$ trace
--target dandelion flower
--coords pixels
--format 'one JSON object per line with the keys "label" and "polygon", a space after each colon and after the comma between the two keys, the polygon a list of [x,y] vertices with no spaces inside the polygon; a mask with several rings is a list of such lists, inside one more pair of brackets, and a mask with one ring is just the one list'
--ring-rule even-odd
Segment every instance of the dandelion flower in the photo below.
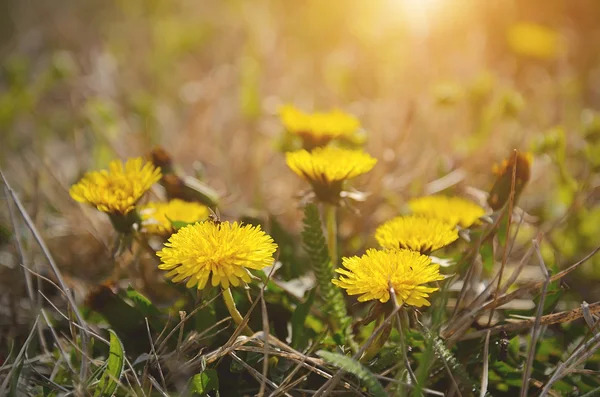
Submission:
{"label": "dandelion flower", "polygon": [[561,37],[558,32],[542,25],[529,22],[520,22],[510,27],[507,33],[507,38],[509,46],[516,54],[529,57],[543,60],[556,58],[563,49],[563,43]]}
{"label": "dandelion flower", "polygon": [[474,224],[478,223],[479,218],[485,214],[485,210],[478,205],[468,200],[457,197],[451,197],[440,195],[433,195],[417,198],[409,201],[409,207],[413,213],[433,218],[437,218],[445,221],[453,226],[459,225],[464,228],[468,228]]}
{"label": "dandelion flower", "polygon": [[272,238],[261,230],[260,226],[244,225],[237,223],[205,221],[184,227],[171,236],[163,249],[157,253],[162,262],[158,267],[163,270],[169,270],[166,276],[177,282],[187,280],[186,287],[190,288],[197,285],[197,290],[204,289],[210,277],[212,286],[220,285],[226,290],[230,285],[239,286],[242,282],[250,282],[250,275],[246,269],[261,269],[273,263],[273,255],[277,248]]}
{"label": "dandelion flower", "polygon": [[386,249],[394,249],[403,248],[412,250],[427,254],[450,244],[458,239],[458,231],[454,226],[442,220],[435,218],[430,218],[417,215],[411,215],[397,217],[386,222],[377,228],[375,236],[380,245]]}
{"label": "dandelion flower", "polygon": [[138,201],[150,187],[161,179],[161,170],[149,162],[145,163],[141,158],[130,159],[124,164],[118,160],[112,161],[109,165],[109,170],[95,171],[86,173],[80,181],[71,187],[69,192],[72,198],[76,201],[93,205],[100,211],[114,215],[125,215],[132,211]]}
{"label": "dandelion flower", "polygon": [[311,152],[304,150],[286,153],[286,161],[291,170],[310,183],[317,197],[322,201],[336,204],[339,200],[343,185],[345,181],[370,171],[378,161],[368,154],[359,150],[352,150],[333,147],[316,148]]}
{"label": "dandelion flower", "polygon": [[349,295],[359,295],[358,301],[378,300],[383,303],[387,302],[390,298],[390,285],[394,290],[399,304],[405,304],[418,307],[431,305],[427,299],[430,293],[440,289],[436,287],[426,287],[424,284],[443,279],[439,272],[439,265],[431,264],[430,258],[417,252],[403,249],[399,250],[382,251],[370,249],[361,257],[343,257],[343,264],[344,268],[335,269],[341,275],[339,279],[331,280],[334,284],[346,290]]}
{"label": "dandelion flower", "polygon": [[207,207],[201,204],[193,202],[188,202],[178,199],[174,199],[168,202],[152,202],[140,208],[140,214],[142,218],[142,225],[145,231],[149,233],[163,235],[172,233],[174,230],[173,222],[181,222],[187,224],[193,223],[204,220],[208,217],[209,211]]}
{"label": "dandelion flower", "polygon": [[359,120],[355,117],[336,109],[326,113],[306,113],[290,105],[285,105],[280,111],[280,117],[286,130],[293,134],[298,136],[303,140],[304,148],[311,149],[327,145],[331,141],[335,139],[341,139],[356,142],[358,138],[357,133],[361,127]]}

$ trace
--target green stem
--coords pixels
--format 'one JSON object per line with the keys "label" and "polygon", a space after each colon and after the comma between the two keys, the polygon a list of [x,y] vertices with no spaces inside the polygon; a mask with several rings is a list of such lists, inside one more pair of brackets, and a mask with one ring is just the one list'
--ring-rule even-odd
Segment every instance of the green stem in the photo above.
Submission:
{"label": "green stem", "polygon": [[326,219],[327,237],[328,251],[331,262],[333,268],[336,268],[338,264],[338,258],[337,235],[337,221],[336,216],[337,206],[330,204],[324,204],[324,210]]}
{"label": "green stem", "polygon": [[[243,317],[237,309],[235,302],[232,295],[231,291],[228,287],[227,289],[223,289],[223,298],[226,306],[233,320],[238,326],[242,326],[243,322]],[[255,333],[246,325],[243,326],[243,331],[246,335],[250,336]]]}

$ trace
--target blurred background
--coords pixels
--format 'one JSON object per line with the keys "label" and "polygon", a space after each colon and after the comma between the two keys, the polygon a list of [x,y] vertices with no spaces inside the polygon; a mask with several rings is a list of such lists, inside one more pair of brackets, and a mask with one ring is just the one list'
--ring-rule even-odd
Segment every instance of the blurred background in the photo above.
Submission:
{"label": "blurred background", "polygon": [[[164,147],[184,171],[203,180],[224,196],[220,214],[226,219],[245,217],[274,220],[293,237],[301,228],[297,194],[307,186],[287,169],[282,152],[288,146],[277,109],[289,102],[308,112],[339,108],[358,116],[367,134],[366,150],[380,161],[373,171],[355,182],[355,187],[371,194],[366,202],[355,205],[360,214],[342,211],[340,230],[344,254],[356,254],[371,245],[374,227],[398,213],[408,197],[439,192],[462,194],[483,202],[494,180],[492,165],[510,155],[513,149],[534,153],[532,177],[519,202],[526,219],[519,232],[517,255],[539,231],[544,232],[543,257],[560,269],[589,253],[600,241],[599,173],[600,161],[600,29],[600,3],[595,0],[346,0],[342,1],[208,0],[66,0],[59,3],[40,0],[1,0],[0,10],[0,167],[14,190],[18,193],[70,282],[82,296],[88,287],[110,278],[114,267],[111,251],[113,232],[106,216],[71,200],[67,190],[86,170],[104,168],[111,159],[146,155],[156,144]],[[24,296],[23,273],[11,237],[13,230],[4,195],[0,215],[2,229],[0,306],[16,314],[14,296]],[[571,292],[590,301],[600,298],[593,282],[600,277],[600,259],[581,267],[570,284]],[[27,240],[28,261],[45,268],[34,241]],[[284,273],[291,277],[303,271],[297,268]]]}

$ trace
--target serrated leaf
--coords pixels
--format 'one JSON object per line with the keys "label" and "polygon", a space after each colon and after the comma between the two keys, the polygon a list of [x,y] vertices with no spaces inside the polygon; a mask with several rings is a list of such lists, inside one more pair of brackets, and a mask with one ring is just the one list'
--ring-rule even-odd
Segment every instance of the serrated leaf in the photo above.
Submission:
{"label": "serrated leaf", "polygon": [[308,339],[307,335],[307,329],[305,326],[306,319],[314,302],[316,289],[313,289],[309,291],[308,295],[305,301],[297,305],[297,306],[292,315],[291,321],[292,329],[292,339],[291,344],[294,349],[303,349]]}
{"label": "serrated leaf", "polygon": [[102,376],[94,394],[95,397],[102,396],[112,396],[118,385],[118,382],[122,375],[124,368],[124,357],[125,355],[122,343],[117,335],[113,330],[109,330],[110,338],[109,356],[107,360],[106,368]]}
{"label": "serrated leaf", "polygon": [[368,389],[371,396],[376,397],[385,397],[388,395],[381,384],[371,371],[370,371],[359,362],[347,356],[336,353],[320,350],[317,353],[325,362],[352,374],[362,381]]}
{"label": "serrated leaf", "polygon": [[335,277],[335,273],[330,261],[326,241],[323,233],[321,220],[317,206],[311,203],[306,206],[304,210],[304,229],[302,233],[302,237],[305,250],[308,254],[317,282],[320,294],[325,303],[324,311],[333,317],[333,325],[336,330],[342,329],[345,331],[350,322],[348,318],[344,297],[340,289],[334,286],[330,281]]}
{"label": "serrated leaf", "polygon": [[459,383],[459,385],[478,394],[479,390],[479,386],[471,379],[469,374],[465,367],[458,361],[454,355],[446,346],[443,340],[436,335],[428,333],[431,338],[432,338],[434,351],[437,356],[449,367],[450,371]]}
{"label": "serrated leaf", "polygon": [[218,390],[219,386],[218,375],[216,370],[212,369],[207,369],[202,372],[193,376],[191,384],[191,392],[199,395],[204,396],[209,392],[214,390]]}

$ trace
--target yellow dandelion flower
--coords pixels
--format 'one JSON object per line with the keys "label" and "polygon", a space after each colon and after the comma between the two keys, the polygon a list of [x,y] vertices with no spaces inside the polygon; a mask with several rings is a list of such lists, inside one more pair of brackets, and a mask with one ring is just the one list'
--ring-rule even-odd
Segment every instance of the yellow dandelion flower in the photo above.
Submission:
{"label": "yellow dandelion flower", "polygon": [[358,301],[378,300],[383,303],[387,302],[390,298],[390,285],[394,290],[399,304],[405,304],[418,307],[431,305],[427,299],[430,293],[440,289],[436,287],[427,287],[422,285],[445,278],[439,272],[439,265],[431,264],[430,258],[417,252],[403,249],[399,250],[382,251],[370,249],[361,257],[343,257],[343,264],[344,268],[335,269],[341,275],[339,279],[331,280],[334,284],[346,290],[349,295],[360,295]]}
{"label": "yellow dandelion flower", "polygon": [[201,204],[193,202],[188,202],[178,199],[174,199],[168,202],[152,202],[140,208],[140,213],[142,220],[142,225],[144,230],[149,233],[163,235],[172,233],[174,231],[173,222],[193,223],[204,220],[208,217],[209,211],[207,207]]}
{"label": "yellow dandelion flower", "polygon": [[464,228],[467,228],[478,223],[479,218],[485,215],[485,210],[478,205],[468,200],[457,197],[451,197],[440,195],[431,195],[410,200],[408,204],[413,213],[433,218],[437,218],[445,221],[453,226],[459,225]]}
{"label": "yellow dandelion flower", "polygon": [[95,206],[98,210],[110,214],[126,215],[133,210],[137,202],[152,185],[161,179],[161,170],[149,162],[144,163],[142,158],[129,159],[125,164],[118,160],[112,161],[109,165],[109,170],[94,171],[86,173],[80,181],[71,187],[69,193],[74,200]]}
{"label": "yellow dandelion flower", "polygon": [[525,56],[544,60],[554,58],[559,55],[563,48],[563,42],[559,33],[545,26],[529,22],[520,22],[510,27],[507,33],[507,38],[510,48],[517,54]]}
{"label": "yellow dandelion flower", "polygon": [[187,280],[186,287],[190,288],[197,285],[197,290],[204,289],[210,276],[212,286],[220,285],[226,289],[231,285],[239,286],[241,281],[250,282],[250,275],[246,269],[261,269],[273,263],[273,255],[277,248],[272,238],[261,230],[260,226],[242,225],[238,223],[205,221],[184,227],[171,236],[163,249],[157,253],[162,262],[158,267],[163,270],[169,270],[166,276],[177,282]]}
{"label": "yellow dandelion flower", "polygon": [[280,117],[283,124],[287,131],[301,138],[306,149],[311,149],[327,145],[331,141],[335,139],[343,139],[352,142],[361,143],[356,141],[359,137],[357,133],[361,127],[359,120],[355,117],[336,109],[326,113],[306,113],[290,105],[286,105],[281,108],[280,113]]}
{"label": "yellow dandelion flower", "polygon": [[315,148],[311,153],[305,150],[286,153],[286,161],[291,170],[310,183],[317,197],[322,201],[333,203],[337,203],[345,181],[370,171],[378,161],[368,154],[359,150],[352,150],[334,147]]}
{"label": "yellow dandelion flower", "polygon": [[446,246],[458,239],[458,231],[454,226],[440,219],[424,217],[419,215],[411,215],[407,216],[400,216],[390,220],[381,225],[377,228],[375,236],[379,244],[386,249],[394,249],[403,248],[417,251],[421,253],[426,254]]}

